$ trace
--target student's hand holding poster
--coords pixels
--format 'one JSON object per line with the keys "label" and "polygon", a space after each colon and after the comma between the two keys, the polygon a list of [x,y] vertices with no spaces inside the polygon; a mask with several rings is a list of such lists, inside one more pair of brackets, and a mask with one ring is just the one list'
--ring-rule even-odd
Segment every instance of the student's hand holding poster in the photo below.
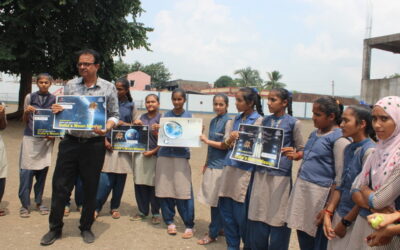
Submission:
{"label": "student's hand holding poster", "polygon": [[244,162],[255,164],[260,166],[278,169],[281,156],[281,149],[283,144],[284,134],[282,129],[259,126],[240,124],[238,135],[239,136],[235,144],[230,157],[231,159]]}

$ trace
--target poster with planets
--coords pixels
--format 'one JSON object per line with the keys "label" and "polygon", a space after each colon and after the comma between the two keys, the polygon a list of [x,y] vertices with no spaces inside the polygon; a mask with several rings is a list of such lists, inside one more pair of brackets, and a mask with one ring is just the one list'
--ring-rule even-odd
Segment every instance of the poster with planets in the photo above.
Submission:
{"label": "poster with planets", "polygon": [[138,126],[121,126],[116,128],[112,130],[111,135],[111,142],[113,150],[124,152],[143,152],[148,151],[149,137],[149,126]]}
{"label": "poster with planets", "polygon": [[32,129],[34,138],[35,137],[48,137],[46,136],[59,137],[64,136],[65,132],[64,130],[57,129],[53,129],[53,125],[54,115],[51,109],[36,109],[36,110],[33,115],[33,124]]}
{"label": "poster with planets", "polygon": [[200,136],[202,132],[202,118],[183,118],[169,117],[165,117],[160,119],[160,126],[158,138],[158,146],[181,147],[200,147]]}
{"label": "poster with planets", "polygon": [[284,135],[284,129],[276,128],[241,124],[239,126],[239,137],[235,144],[230,157],[231,159],[270,168],[279,169],[279,163],[281,159],[281,150],[283,145]]}
{"label": "poster with planets", "polygon": [[59,112],[55,116],[53,127],[57,129],[82,130],[92,130],[96,126],[101,129],[105,129],[106,119],[106,100],[105,96],[56,96],[56,103],[63,107],[63,111]]}

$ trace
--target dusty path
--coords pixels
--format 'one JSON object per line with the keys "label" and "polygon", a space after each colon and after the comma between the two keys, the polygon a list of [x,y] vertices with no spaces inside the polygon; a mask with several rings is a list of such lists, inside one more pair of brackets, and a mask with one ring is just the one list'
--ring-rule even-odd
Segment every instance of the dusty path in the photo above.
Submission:
{"label": "dusty path", "polygon": [[[195,237],[185,241],[180,237],[184,229],[182,221],[177,215],[178,236],[170,236],[166,234],[166,228],[164,224],[153,226],[149,221],[139,222],[133,222],[129,220],[129,216],[136,213],[137,209],[134,197],[132,175],[128,176],[120,210],[123,217],[117,220],[112,219],[108,213],[108,201],[104,207],[99,218],[92,227],[97,239],[94,244],[84,244],[80,236],[78,227],[80,213],[76,212],[74,202],[72,208],[72,213],[64,221],[63,238],[45,249],[168,249],[226,249],[225,238],[221,237],[218,242],[205,246],[199,246],[196,242],[207,231],[209,220],[209,208],[196,201],[195,206]],[[20,203],[18,197],[18,187],[19,183],[18,164],[20,145],[24,128],[22,122],[11,121],[2,133],[7,149],[9,168],[5,194],[0,206],[7,209],[7,215],[0,218],[0,245],[2,250],[9,249],[44,249],[39,244],[41,236],[48,231],[48,216],[42,216],[36,211],[32,211],[30,218],[19,218]],[[206,154],[206,147],[192,149],[192,157],[190,161],[192,169],[194,192],[196,196],[201,180],[200,170]],[[48,174],[44,197],[44,204],[50,206],[51,182],[57,151],[58,141],[53,151],[53,163]],[[312,129],[311,121],[305,121],[303,127],[305,139]],[[298,249],[296,235],[292,233],[290,249]],[[211,117],[210,115],[195,115],[204,118],[204,124],[208,125]],[[298,162],[294,167],[297,171]],[[9,112],[14,107],[10,106]]]}

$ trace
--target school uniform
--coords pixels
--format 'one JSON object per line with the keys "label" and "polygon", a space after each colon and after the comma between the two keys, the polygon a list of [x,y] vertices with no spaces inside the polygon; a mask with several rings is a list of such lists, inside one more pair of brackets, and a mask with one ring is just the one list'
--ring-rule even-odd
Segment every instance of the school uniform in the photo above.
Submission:
{"label": "school uniform", "polygon": [[[39,205],[42,204],[42,198],[46,179],[49,166],[51,165],[51,158],[53,149],[54,141],[46,138],[33,137],[33,114],[30,114],[25,129],[21,147],[19,164],[20,172],[19,198],[23,207],[28,209],[30,205],[30,195],[34,176],[36,180],[34,187],[35,203]],[[37,91],[26,96],[24,104],[24,109],[30,105],[38,109],[50,109],[55,102],[55,96],[49,93],[45,94],[42,94]]]}
{"label": "school uniform", "polygon": [[[110,204],[110,211],[115,210],[119,208],[121,201],[126,181],[127,173],[132,173],[132,153],[128,152],[121,152],[113,150],[112,152],[106,151],[104,163],[101,174],[100,175],[99,184],[96,197],[96,211],[99,212],[106,201],[111,191],[112,191],[112,198]],[[133,102],[127,101],[119,101],[119,110],[120,120],[121,120],[127,123],[132,123],[135,111]],[[109,142],[111,141],[111,133],[108,133],[106,137]]]}
{"label": "school uniform", "polygon": [[[151,206],[151,212],[153,216],[159,215],[160,211],[160,203],[158,199],[155,195],[155,172],[157,160],[157,156],[153,155],[148,157],[145,156],[141,153],[135,153],[134,156],[133,177],[134,183],[135,196],[139,211],[142,215],[147,216],[149,213],[149,209]],[[147,113],[142,115],[141,115],[140,119],[144,125],[149,126],[149,150],[154,150],[157,146],[157,142],[158,136],[154,134],[152,128],[151,128],[153,124],[159,124],[160,122],[161,114],[157,113],[154,118],[150,118]]]}
{"label": "school uniform", "polygon": [[[185,147],[163,147],[158,150],[157,159],[155,181],[156,197],[160,198],[160,202],[163,220],[167,225],[174,224],[175,206],[176,206],[186,228],[194,228],[194,203],[191,176],[191,169],[189,164],[190,152],[189,148]],[[165,113],[163,117],[172,117],[191,118],[192,114],[186,111],[178,115],[171,110]]]}
{"label": "school uniform", "polygon": [[[255,165],[229,159],[232,149],[226,155],[223,172],[221,177],[221,181],[219,195],[219,202],[220,212],[224,222],[224,231],[228,249],[239,249],[240,245],[240,238],[244,243],[244,248],[250,248],[249,243],[246,237],[247,227],[248,206],[254,174]],[[245,118],[242,113],[235,117],[232,131],[238,131],[240,123],[251,125],[260,125],[263,117],[255,111]]]}
{"label": "school uniform", "polygon": [[[341,185],[336,188],[341,193],[340,199],[332,219],[332,227],[335,228],[338,223],[340,223],[341,219],[349,213],[355,205],[352,199],[350,190],[355,179],[361,171],[363,164],[372,151],[375,145],[371,139],[367,138],[359,142],[350,143],[344,150],[344,166],[341,181]],[[346,234],[343,238],[337,237],[328,242],[328,250],[344,250],[348,247],[354,224],[354,223],[346,228]],[[360,214],[366,216],[370,213],[365,209],[361,209]]]}
{"label": "school uniform", "polygon": [[[218,233],[223,229],[223,221],[219,211],[218,202],[219,197],[218,195],[223,168],[224,160],[228,150],[218,149],[208,145],[206,166],[207,166],[204,173],[201,187],[199,191],[198,198],[199,201],[211,207],[211,221],[209,225],[209,232],[208,234],[210,238],[214,239],[218,237]],[[228,136],[232,126],[232,120],[227,113],[215,117],[211,120],[208,139],[214,141],[223,142],[227,135]]]}
{"label": "school uniform", "polygon": [[315,226],[314,222],[317,215],[324,207],[328,198],[330,189],[333,184],[340,185],[341,176],[343,167],[343,151],[346,145],[349,144],[349,139],[342,138],[342,132],[340,128],[335,128],[334,130],[324,134],[318,134],[317,130],[312,132],[305,146],[302,164],[295,184],[289,198],[286,220],[288,227],[297,230],[299,244],[301,249],[315,249],[322,250],[327,248],[327,239],[324,235],[321,224],[319,227]]}
{"label": "school uniform", "polygon": [[[6,152],[5,147],[2,136],[0,133],[0,203],[2,200],[2,198],[4,194],[6,181],[8,166]],[[6,119],[5,114],[3,119]]]}
{"label": "school uniform", "polygon": [[[279,169],[274,169],[257,166],[255,172],[249,206],[248,238],[250,242],[251,248],[255,250],[260,249],[287,250],[289,245],[291,231],[287,226],[285,220],[286,211],[288,204],[289,196],[292,186],[292,161],[282,154],[279,165]],[[286,114],[280,117],[272,115],[268,116],[263,120],[262,125],[268,127],[282,128],[284,131],[284,138],[283,147],[293,147],[298,151],[304,151],[304,144],[301,132],[300,121],[290,115]]]}

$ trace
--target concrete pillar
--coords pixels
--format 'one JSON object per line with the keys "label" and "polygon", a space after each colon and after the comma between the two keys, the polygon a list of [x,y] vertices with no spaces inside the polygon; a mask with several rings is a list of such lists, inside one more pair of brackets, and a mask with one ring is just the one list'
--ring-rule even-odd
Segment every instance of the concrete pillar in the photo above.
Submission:
{"label": "concrete pillar", "polygon": [[371,57],[371,48],[366,40],[364,40],[363,56],[362,73],[362,80],[369,80],[370,78]]}

